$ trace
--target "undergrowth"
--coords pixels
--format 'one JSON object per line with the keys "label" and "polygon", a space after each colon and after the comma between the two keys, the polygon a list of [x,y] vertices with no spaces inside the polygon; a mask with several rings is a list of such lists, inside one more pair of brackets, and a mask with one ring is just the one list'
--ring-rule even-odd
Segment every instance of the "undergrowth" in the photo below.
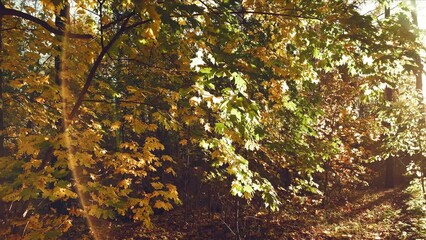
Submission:
{"label": "undergrowth", "polygon": [[422,190],[420,180],[415,178],[409,185],[404,192],[408,195],[408,199],[405,204],[405,212],[404,216],[397,224],[397,229],[399,229],[399,239],[426,239],[426,200],[424,194]]}

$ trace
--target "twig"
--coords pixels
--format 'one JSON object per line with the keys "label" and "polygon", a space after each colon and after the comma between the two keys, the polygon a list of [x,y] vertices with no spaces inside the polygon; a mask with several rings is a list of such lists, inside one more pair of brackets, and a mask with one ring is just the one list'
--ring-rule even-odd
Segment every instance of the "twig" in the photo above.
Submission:
{"label": "twig", "polygon": [[251,218],[256,220],[265,221],[267,220],[253,216],[245,216],[244,218],[246,219]]}
{"label": "twig", "polygon": [[[99,5],[99,16],[100,20],[99,18],[100,28],[100,35],[101,47],[104,48],[104,41],[103,24],[103,19],[102,21],[103,15],[103,7],[104,1],[98,1]],[[109,54],[108,55],[109,57]]]}
{"label": "twig", "polygon": [[114,21],[113,21],[102,26],[103,30],[105,30],[109,28],[113,25],[118,23],[127,18],[128,18],[134,14],[134,12],[132,12],[126,15],[124,15],[120,17]]}
{"label": "twig", "polygon": [[28,220],[25,226],[21,237],[23,238],[25,234],[25,232],[29,223],[29,220]]}
{"label": "twig", "polygon": [[225,226],[230,230],[233,235],[237,235],[236,234],[224,220],[220,219]]}

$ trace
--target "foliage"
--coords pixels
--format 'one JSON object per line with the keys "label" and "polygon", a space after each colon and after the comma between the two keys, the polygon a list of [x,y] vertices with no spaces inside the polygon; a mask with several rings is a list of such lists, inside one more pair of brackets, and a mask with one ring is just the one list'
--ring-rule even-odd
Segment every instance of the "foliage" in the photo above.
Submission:
{"label": "foliage", "polygon": [[[277,189],[282,189],[291,196],[327,193],[328,186],[341,182],[355,184],[364,180],[348,175],[364,173],[363,161],[378,153],[369,150],[381,136],[387,136],[382,152],[396,154],[400,151],[422,154],[423,124],[423,112],[418,101],[411,96],[407,75],[419,69],[416,52],[421,48],[415,30],[405,12],[384,20],[359,14],[356,5],[339,0],[329,2],[297,0],[291,1],[96,1],[88,0],[64,1],[42,0],[42,7],[26,2],[2,1],[0,7],[2,58],[1,62],[2,98],[5,127],[1,134],[7,137],[1,144],[6,146],[7,154],[0,158],[1,174],[0,196],[4,202],[19,202],[23,211],[10,219],[7,234],[16,234],[19,229],[25,238],[56,238],[71,227],[73,216],[89,216],[112,220],[120,216],[143,222],[149,228],[154,211],[167,211],[182,203],[178,193],[185,172],[200,168],[203,176],[227,180],[232,195],[244,198],[248,202],[260,197],[268,209],[277,210],[282,202]],[[386,86],[401,90],[400,101],[386,102],[383,93]],[[407,106],[414,109],[415,117],[406,114]],[[396,128],[382,126],[384,122]]]}
{"label": "foliage", "polygon": [[425,201],[424,194],[421,188],[421,184],[419,180],[415,178],[405,190],[404,192],[408,195],[408,199],[405,204],[406,214],[408,216],[405,221],[401,221],[397,224],[399,231],[399,238],[403,239],[420,238],[424,238],[426,235],[426,217]]}

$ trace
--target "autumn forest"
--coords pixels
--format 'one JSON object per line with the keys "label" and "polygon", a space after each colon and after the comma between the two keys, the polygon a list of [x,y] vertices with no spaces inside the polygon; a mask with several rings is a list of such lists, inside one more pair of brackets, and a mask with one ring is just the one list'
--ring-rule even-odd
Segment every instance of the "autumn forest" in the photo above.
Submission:
{"label": "autumn forest", "polygon": [[426,239],[426,113],[423,91],[426,31],[419,28],[418,1],[363,0],[70,0],[0,0],[0,239],[366,239]]}

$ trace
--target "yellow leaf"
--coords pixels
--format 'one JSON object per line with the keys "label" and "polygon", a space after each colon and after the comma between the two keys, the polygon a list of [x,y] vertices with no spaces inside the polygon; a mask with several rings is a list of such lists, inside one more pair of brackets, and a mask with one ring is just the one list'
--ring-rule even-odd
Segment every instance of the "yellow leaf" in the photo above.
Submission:
{"label": "yellow leaf", "polygon": [[150,39],[155,39],[155,35],[153,30],[152,28],[148,28],[144,31],[143,36]]}
{"label": "yellow leaf", "polygon": [[150,127],[148,126],[147,125],[147,124],[139,120],[135,119],[134,123],[133,124],[133,129],[135,132],[136,133],[141,133],[145,132],[146,129]]}
{"label": "yellow leaf", "polygon": [[165,169],[165,173],[172,174],[174,176],[176,176],[176,172],[172,169],[174,168],[168,167],[169,168]]}
{"label": "yellow leaf", "polygon": [[145,145],[144,146],[145,150],[151,151],[154,150],[164,150],[164,146],[160,143],[158,139],[153,137],[147,137],[145,141]]}
{"label": "yellow leaf", "polygon": [[170,203],[159,200],[157,200],[154,205],[154,208],[161,209],[161,208],[167,211],[168,211],[173,208],[173,207]]}
{"label": "yellow leaf", "polygon": [[35,9],[34,8],[29,6],[25,6],[24,9],[29,13],[34,13],[35,11]]}
{"label": "yellow leaf", "polygon": [[131,184],[131,180],[132,179],[128,178],[126,179],[125,179],[121,181],[118,183],[118,187],[124,187],[122,188],[127,189]]}
{"label": "yellow leaf", "polygon": [[157,125],[155,124],[149,124],[148,126],[148,130],[151,131],[156,131],[157,129]]}
{"label": "yellow leaf", "polygon": [[154,189],[158,190],[163,188],[164,186],[162,183],[158,182],[152,182],[151,184],[154,188]]}
{"label": "yellow leaf", "polygon": [[50,10],[55,11],[55,5],[56,4],[52,3],[52,1],[48,0],[42,0],[42,2],[45,8]]}
{"label": "yellow leaf", "polygon": [[174,162],[172,157],[168,155],[164,155],[160,158],[164,161]]}
{"label": "yellow leaf", "polygon": [[119,129],[121,125],[121,122],[117,121],[111,124],[111,130],[114,131]]}

